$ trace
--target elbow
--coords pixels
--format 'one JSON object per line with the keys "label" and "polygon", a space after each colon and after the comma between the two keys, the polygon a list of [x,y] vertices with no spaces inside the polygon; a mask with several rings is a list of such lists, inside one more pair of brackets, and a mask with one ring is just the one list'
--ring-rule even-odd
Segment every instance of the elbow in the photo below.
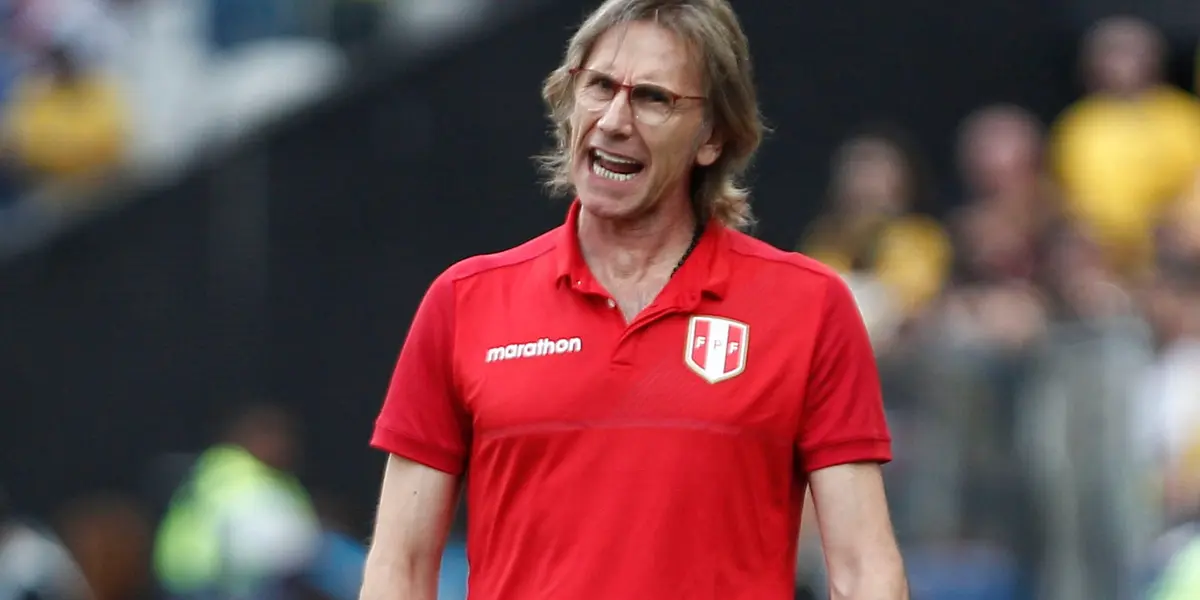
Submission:
{"label": "elbow", "polygon": [[437,589],[440,566],[440,556],[419,552],[384,552],[376,547],[372,547],[365,562],[360,600],[436,600]]}
{"label": "elbow", "polygon": [[839,565],[829,564],[829,588],[831,600],[909,600],[907,579],[898,553],[894,558],[874,560],[859,560],[849,564]]}

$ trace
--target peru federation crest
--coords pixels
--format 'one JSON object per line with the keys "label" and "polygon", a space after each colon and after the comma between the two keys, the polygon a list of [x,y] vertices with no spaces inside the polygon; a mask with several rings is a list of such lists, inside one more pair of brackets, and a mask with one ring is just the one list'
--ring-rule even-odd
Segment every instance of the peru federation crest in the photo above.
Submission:
{"label": "peru federation crest", "polygon": [[747,324],[725,318],[710,316],[692,316],[689,322],[685,349],[684,362],[695,373],[710,383],[716,383],[735,377],[743,372],[746,365],[749,331]]}

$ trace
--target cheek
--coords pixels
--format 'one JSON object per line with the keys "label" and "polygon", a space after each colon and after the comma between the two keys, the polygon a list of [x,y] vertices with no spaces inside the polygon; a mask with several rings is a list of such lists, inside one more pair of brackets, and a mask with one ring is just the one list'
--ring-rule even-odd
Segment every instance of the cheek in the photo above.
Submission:
{"label": "cheek", "polygon": [[653,156],[656,170],[663,174],[673,176],[678,172],[685,171],[694,166],[697,149],[689,137],[682,132],[677,132],[673,135],[667,132],[653,132],[643,137]]}
{"label": "cheek", "polygon": [[574,150],[583,144],[583,140],[594,124],[596,120],[591,113],[576,109],[572,114],[570,118],[570,127],[571,131],[570,140],[571,146]]}

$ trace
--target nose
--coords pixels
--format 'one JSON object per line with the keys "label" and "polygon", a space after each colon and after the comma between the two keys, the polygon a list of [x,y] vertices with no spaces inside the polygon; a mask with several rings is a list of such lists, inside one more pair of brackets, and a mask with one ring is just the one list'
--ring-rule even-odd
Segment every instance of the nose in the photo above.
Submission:
{"label": "nose", "polygon": [[603,110],[602,116],[597,123],[597,127],[605,133],[614,135],[627,136],[632,134],[634,116],[627,90],[621,89]]}

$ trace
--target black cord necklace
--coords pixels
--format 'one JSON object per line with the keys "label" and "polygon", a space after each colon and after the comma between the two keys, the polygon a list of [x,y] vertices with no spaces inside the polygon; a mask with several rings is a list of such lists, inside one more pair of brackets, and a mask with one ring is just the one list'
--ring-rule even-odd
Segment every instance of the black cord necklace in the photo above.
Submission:
{"label": "black cord necklace", "polygon": [[689,245],[673,270],[671,276],[673,277],[696,248],[702,236],[704,230],[704,226],[703,222],[698,220],[692,239]]}

